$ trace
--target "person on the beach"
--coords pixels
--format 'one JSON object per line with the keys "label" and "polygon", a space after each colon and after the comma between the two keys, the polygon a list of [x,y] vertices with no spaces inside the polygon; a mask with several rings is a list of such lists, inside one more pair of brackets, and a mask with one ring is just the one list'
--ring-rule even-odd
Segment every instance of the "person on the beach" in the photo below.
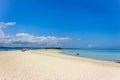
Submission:
{"label": "person on the beach", "polygon": [[25,52],[27,50],[23,48],[19,49],[23,52]]}
{"label": "person on the beach", "polygon": [[79,53],[76,54],[79,56]]}

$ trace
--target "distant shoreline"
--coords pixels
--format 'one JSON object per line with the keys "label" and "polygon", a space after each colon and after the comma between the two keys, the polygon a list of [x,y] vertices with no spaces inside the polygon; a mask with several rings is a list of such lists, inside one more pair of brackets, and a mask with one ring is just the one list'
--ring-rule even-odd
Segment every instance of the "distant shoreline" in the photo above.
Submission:
{"label": "distant shoreline", "polygon": [[70,52],[66,52],[62,50],[61,54],[70,55],[70,56],[81,57],[94,60],[103,61],[108,61],[118,63],[120,63],[120,61],[118,60],[108,60],[96,59],[93,58],[80,56],[80,53],[79,56],[77,52],[76,55],[70,54]]}
{"label": "distant shoreline", "polygon": [[[61,50],[62,52],[60,53],[64,54],[78,57],[82,57],[90,59],[96,60],[109,61],[117,63],[120,63],[120,61],[118,60],[108,60],[96,59],[88,57],[81,56],[79,55],[81,54],[77,53],[73,55],[73,54],[69,52],[65,52],[64,49],[65,48],[26,48],[26,50],[42,50],[46,49],[50,50],[54,49],[57,50]],[[20,47],[12,48],[9,49],[9,47],[6,48],[5,46],[5,48],[3,47],[2,46],[3,50],[0,50],[0,52],[3,51],[19,51],[20,49]],[[70,49],[70,48],[69,47],[69,49]],[[72,47],[72,49],[73,49],[73,48]],[[81,49],[80,48],[80,50],[81,50]]]}

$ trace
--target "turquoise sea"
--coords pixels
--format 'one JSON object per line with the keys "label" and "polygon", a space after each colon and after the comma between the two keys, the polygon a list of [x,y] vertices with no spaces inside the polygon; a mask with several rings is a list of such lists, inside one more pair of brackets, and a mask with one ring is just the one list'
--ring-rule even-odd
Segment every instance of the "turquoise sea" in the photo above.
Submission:
{"label": "turquoise sea", "polygon": [[9,51],[16,50],[20,50],[17,48],[0,48],[0,51]]}
{"label": "turquoise sea", "polygon": [[[64,49],[62,50],[68,54],[78,56],[84,57],[89,58],[101,60],[105,60],[116,61],[120,61],[120,50],[110,49]],[[78,55],[78,54],[79,54],[80,55]]]}
{"label": "turquoise sea", "polygon": [[[120,61],[120,49],[115,50],[117,49],[61,49],[67,54],[77,56],[89,58],[101,60],[105,60],[116,61]],[[18,50],[21,48],[0,48],[0,51],[9,51],[14,50]],[[41,48],[26,48],[27,50],[31,49],[35,49],[36,50]]]}

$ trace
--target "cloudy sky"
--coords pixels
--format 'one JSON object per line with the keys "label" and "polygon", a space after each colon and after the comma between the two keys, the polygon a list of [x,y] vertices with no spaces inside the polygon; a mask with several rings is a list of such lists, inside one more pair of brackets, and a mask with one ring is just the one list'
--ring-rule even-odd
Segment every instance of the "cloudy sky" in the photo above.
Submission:
{"label": "cloudy sky", "polygon": [[6,22],[8,23],[1,22],[0,25],[0,42],[1,46],[14,47],[23,47],[21,46],[28,47],[61,47],[60,42],[65,41],[71,39],[68,37],[62,37],[48,36],[36,36],[26,33],[17,33],[16,35],[12,36],[5,35],[4,31],[1,29],[6,28],[12,26],[13,26],[17,23],[15,22]]}
{"label": "cloudy sky", "polygon": [[103,48],[120,48],[120,1],[118,0],[0,0],[0,46],[35,46],[39,47],[48,46],[58,46],[65,47],[90,48],[94,47]]}

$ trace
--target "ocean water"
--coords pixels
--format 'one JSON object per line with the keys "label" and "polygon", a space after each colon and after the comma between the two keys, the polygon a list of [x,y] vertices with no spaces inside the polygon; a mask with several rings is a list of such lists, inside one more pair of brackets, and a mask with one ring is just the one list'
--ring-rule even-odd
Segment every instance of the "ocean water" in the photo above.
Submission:
{"label": "ocean water", "polygon": [[[68,54],[77,56],[89,58],[101,60],[105,60],[116,61],[120,61],[120,50],[110,49],[103,49],[105,50],[99,49],[61,49]],[[9,51],[14,50],[18,50],[21,48],[0,48],[0,51]],[[34,50],[38,50],[41,48],[36,49],[38,48],[33,48]],[[26,48],[24,48],[28,50],[32,48]],[[77,55],[78,54],[80,55]]]}
{"label": "ocean water", "polygon": [[[120,50],[107,49],[101,50],[103,49],[87,49],[89,50],[85,49],[63,49],[63,51],[67,53],[67,54],[79,56],[89,58],[101,60],[105,60],[116,61],[120,61]],[[77,55],[78,54],[80,55]]]}
{"label": "ocean water", "polygon": [[0,48],[0,51],[8,51],[19,50],[18,48]]}
{"label": "ocean water", "polygon": [[[5,47],[1,48],[0,47],[0,51],[10,51],[19,50],[23,47],[20,48],[20,47],[13,48],[15,47],[12,48],[11,46],[10,48],[8,47],[3,48]],[[27,50],[33,50],[31,49],[35,50],[39,50],[41,48],[24,48]]]}

